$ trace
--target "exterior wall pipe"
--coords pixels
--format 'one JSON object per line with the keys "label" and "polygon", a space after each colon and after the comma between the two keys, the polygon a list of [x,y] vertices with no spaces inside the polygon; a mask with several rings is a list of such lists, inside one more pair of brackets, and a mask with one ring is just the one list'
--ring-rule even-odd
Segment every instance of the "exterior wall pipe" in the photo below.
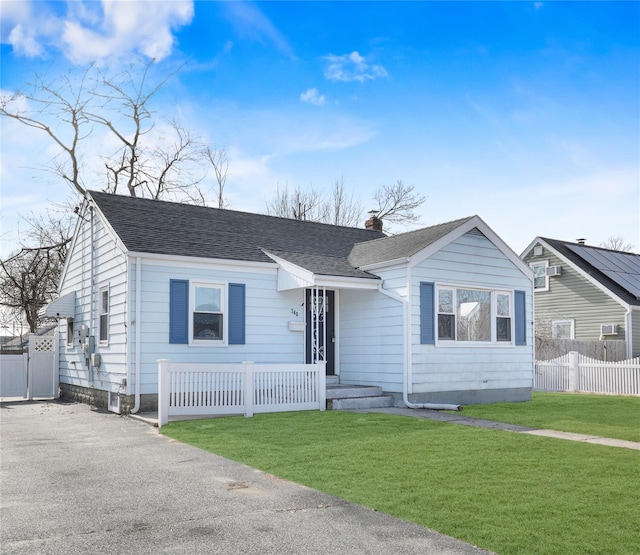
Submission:
{"label": "exterior wall pipe", "polygon": [[403,402],[406,407],[413,409],[446,410],[461,411],[461,406],[453,404],[421,403],[416,404],[409,401],[408,385],[410,374],[410,363],[411,337],[410,304],[409,300],[410,294],[410,278],[409,281],[409,286],[406,298],[384,289],[381,283],[378,286],[378,291],[382,294],[401,303],[403,307],[403,313],[405,324],[405,330],[403,334]]}
{"label": "exterior wall pipe", "polygon": [[625,314],[625,329],[626,355],[627,359],[633,359],[633,338],[632,309],[630,305]]}
{"label": "exterior wall pipe", "polygon": [[137,256],[135,264],[136,269],[135,288],[135,301],[136,305],[135,312],[135,329],[134,333],[135,349],[135,381],[134,385],[135,391],[135,401],[131,413],[135,414],[139,411],[140,407],[141,392],[140,377],[141,373],[140,369],[141,359],[140,345],[141,331],[140,321],[141,315],[141,257]]}
{"label": "exterior wall pipe", "polygon": [[[90,220],[90,302],[89,335],[94,335],[99,317],[96,317],[95,308],[96,305],[95,282],[95,212],[93,204],[89,204]],[[91,364],[87,364],[88,379],[88,383],[91,388],[94,384],[93,371]]]}

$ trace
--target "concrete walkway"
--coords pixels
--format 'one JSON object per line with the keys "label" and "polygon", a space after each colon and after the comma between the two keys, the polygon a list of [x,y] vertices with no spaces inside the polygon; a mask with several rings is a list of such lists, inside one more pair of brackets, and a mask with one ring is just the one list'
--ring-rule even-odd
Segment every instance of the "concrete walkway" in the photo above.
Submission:
{"label": "concrete walkway", "polygon": [[348,412],[367,413],[382,413],[447,422],[455,424],[479,427],[555,438],[631,449],[640,450],[640,443],[612,438],[606,438],[589,435],[543,429],[539,429],[481,419],[464,416],[464,413],[450,413],[431,410],[389,407],[391,408],[381,408],[354,410]]}
{"label": "concrete walkway", "polygon": [[157,429],[134,419],[97,411],[84,404],[57,402],[0,403],[0,551],[4,554],[60,554],[115,553],[158,554],[164,553],[246,555],[354,554],[487,555],[486,551],[428,529],[313,490],[162,436]]}

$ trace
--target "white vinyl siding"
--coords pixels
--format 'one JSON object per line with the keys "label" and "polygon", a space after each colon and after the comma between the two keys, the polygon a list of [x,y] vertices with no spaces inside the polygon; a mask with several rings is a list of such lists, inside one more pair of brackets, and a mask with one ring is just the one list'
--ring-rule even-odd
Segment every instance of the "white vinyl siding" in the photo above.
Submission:
{"label": "white vinyl siding", "polygon": [[[238,266],[232,264],[195,262],[188,265],[184,262],[173,264],[159,260],[141,259],[141,319],[140,323],[142,394],[157,393],[157,360],[164,357],[170,360],[198,363],[240,363],[244,361],[253,361],[257,363],[304,363],[305,336],[303,331],[293,331],[289,329],[289,321],[296,319],[291,311],[300,311],[304,300],[304,290],[276,292],[277,268]],[[245,345],[227,345],[222,349],[214,345],[195,348],[188,344],[169,344],[169,321],[170,283],[172,279],[189,280],[189,283],[213,283],[217,284],[242,283],[246,288],[246,332]],[[135,298],[131,303],[135,307]]]}
{"label": "white vinyl siding", "polygon": [[[63,285],[60,291],[60,296],[76,291],[76,314],[73,324],[75,330],[82,325],[88,326],[89,334],[95,338],[95,350],[101,357],[100,373],[92,370],[93,384],[89,380],[89,373],[82,350],[77,341],[71,346],[66,346],[66,331],[61,328],[60,340],[65,342],[60,351],[60,382],[68,384],[111,391],[119,387],[124,378],[128,378],[126,358],[127,335],[126,316],[127,281],[127,267],[125,255],[109,234],[100,219],[96,216],[94,223],[94,239],[91,241],[91,226],[89,212],[79,222],[78,233],[70,248]],[[100,342],[100,311],[101,303],[100,290],[108,286],[109,295],[108,342]],[[93,247],[94,270],[98,282],[93,288],[93,303],[91,296],[91,275],[92,243]],[[60,327],[66,327],[66,321],[60,320]]]}
{"label": "white vinyl siding", "polygon": [[[411,269],[412,374],[413,378],[410,393],[420,393],[531,388],[533,376],[533,341],[531,321],[532,315],[532,285],[530,279],[484,236],[469,232]],[[477,343],[461,346],[459,342],[439,342],[435,345],[424,345],[420,343],[420,306],[419,299],[421,282],[431,282],[444,287],[475,288],[509,294],[512,304],[514,290],[526,291],[526,345],[517,346],[512,342],[506,344],[502,342]],[[513,304],[510,310],[513,315]]]}
{"label": "white vinyl siding", "polygon": [[384,391],[395,392],[402,392],[403,364],[403,305],[398,301],[390,298],[376,291],[364,291],[342,290],[340,294],[340,358],[339,363],[340,383],[347,384],[369,385],[381,387]]}

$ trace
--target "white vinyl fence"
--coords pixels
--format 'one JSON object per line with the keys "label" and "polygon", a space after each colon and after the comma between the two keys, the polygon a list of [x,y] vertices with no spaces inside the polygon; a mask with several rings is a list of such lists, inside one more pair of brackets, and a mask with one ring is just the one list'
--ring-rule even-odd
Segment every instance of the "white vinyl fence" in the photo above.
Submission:
{"label": "white vinyl fence", "polygon": [[249,418],[255,413],[307,410],[326,410],[326,390],[325,363],[309,364],[256,364],[249,362],[238,364],[196,364],[174,363],[167,360],[158,360],[159,377],[158,396],[158,423],[160,427],[167,424],[170,416],[189,416],[244,415]]}
{"label": "white vinyl fence", "polygon": [[562,391],[628,395],[640,396],[640,358],[614,362],[595,360],[575,352],[571,352],[561,357],[546,361],[536,361],[534,389],[540,391]]}
{"label": "white vinyl fence", "polygon": [[0,398],[7,400],[12,399],[21,399],[25,400],[59,398],[58,342],[58,338],[57,334],[39,336],[35,334],[29,334],[29,353],[19,354],[0,353]]}

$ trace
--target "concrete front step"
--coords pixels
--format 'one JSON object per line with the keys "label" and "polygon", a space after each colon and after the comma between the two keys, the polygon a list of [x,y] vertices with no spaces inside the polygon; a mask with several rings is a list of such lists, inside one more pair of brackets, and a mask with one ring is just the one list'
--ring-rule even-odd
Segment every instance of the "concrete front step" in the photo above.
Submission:
{"label": "concrete front step", "polygon": [[363,386],[343,384],[327,384],[326,392],[327,402],[327,409],[332,410],[342,410],[391,407],[394,403],[392,395],[383,395],[381,387],[371,386]]}
{"label": "concrete front step", "polygon": [[382,388],[375,386],[365,386],[342,384],[327,384],[326,389],[326,399],[336,399],[356,397],[372,397],[382,395]]}
{"label": "concrete front step", "polygon": [[381,408],[390,407],[394,406],[394,398],[390,395],[378,395],[380,396],[357,397],[333,399],[327,399],[327,410],[349,410],[358,409]]}

